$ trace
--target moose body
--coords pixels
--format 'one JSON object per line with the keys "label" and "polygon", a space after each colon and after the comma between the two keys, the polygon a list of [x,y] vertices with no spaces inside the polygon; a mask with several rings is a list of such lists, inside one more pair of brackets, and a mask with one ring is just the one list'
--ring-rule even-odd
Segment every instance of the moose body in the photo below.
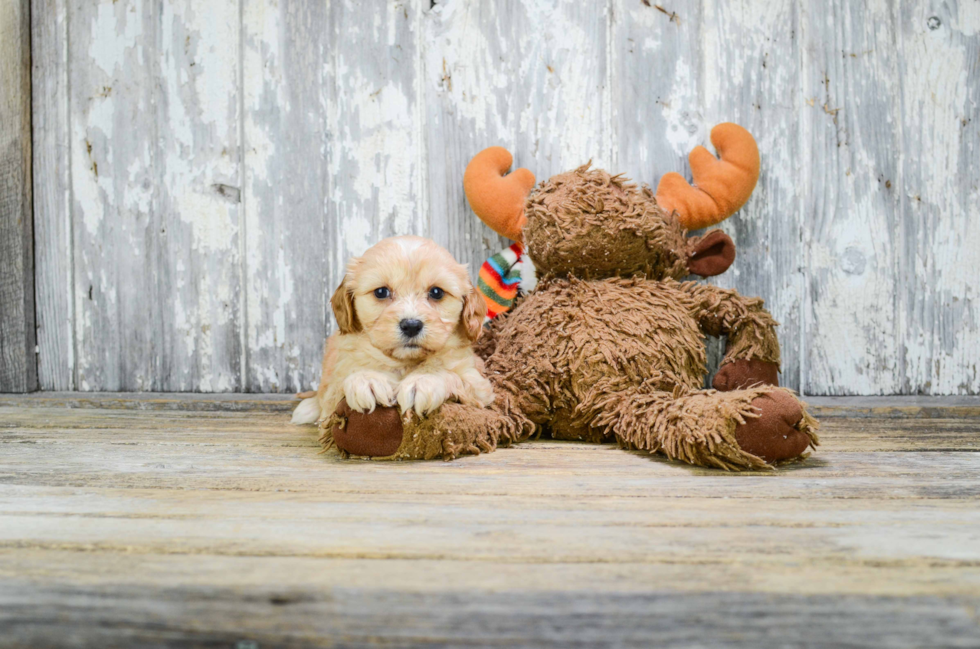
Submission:
{"label": "moose body", "polygon": [[[611,440],[614,432],[594,427],[601,396],[627,389],[648,389],[672,393],[676,387],[693,391],[703,386],[705,367],[705,348],[696,315],[697,306],[685,283],[619,278],[598,280],[555,279],[545,281],[519,303],[511,315],[503,319],[494,335],[499,356],[489,355],[486,369],[497,385],[510,390],[524,415],[554,438],[593,441]],[[517,348],[524,362],[517,364],[513,355],[504,352]],[[525,322],[535,322],[535,331],[529,337]],[[670,341],[684,340],[684,346],[671,346]]]}

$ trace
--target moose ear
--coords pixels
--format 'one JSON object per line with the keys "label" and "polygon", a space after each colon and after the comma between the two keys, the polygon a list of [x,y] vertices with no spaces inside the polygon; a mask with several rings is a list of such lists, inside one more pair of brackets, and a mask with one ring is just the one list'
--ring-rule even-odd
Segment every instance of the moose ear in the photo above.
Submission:
{"label": "moose ear", "polygon": [[498,146],[485,149],[472,158],[464,173],[464,190],[471,207],[483,222],[500,235],[515,241],[520,241],[523,227],[526,221],[524,210],[526,197],[535,186],[535,175],[526,169],[520,167],[508,175],[504,175],[511,166],[513,158],[511,154],[504,148]]}
{"label": "moose ear", "polygon": [[735,246],[731,238],[720,230],[714,230],[701,237],[693,237],[689,238],[688,257],[688,268],[690,273],[706,277],[716,276],[726,271],[734,261],[736,256]]}
{"label": "moose ear", "polygon": [[688,230],[700,229],[719,223],[740,209],[749,198],[758,181],[760,165],[758,147],[752,135],[742,127],[731,123],[724,123],[714,127],[711,132],[711,140],[719,154],[719,160],[703,147],[697,146],[688,157],[694,183],[693,187],[680,175],[675,172],[667,173],[661,178],[656,195],[657,203],[669,214],[676,211],[683,227]]}

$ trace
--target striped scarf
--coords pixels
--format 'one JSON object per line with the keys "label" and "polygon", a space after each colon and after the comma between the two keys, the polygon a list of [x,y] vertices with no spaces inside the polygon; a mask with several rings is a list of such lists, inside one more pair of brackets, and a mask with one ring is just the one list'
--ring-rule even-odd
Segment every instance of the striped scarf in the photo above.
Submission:
{"label": "striped scarf", "polygon": [[521,279],[522,261],[524,254],[523,247],[519,243],[515,243],[490,258],[481,266],[477,284],[478,291],[482,294],[487,306],[487,321],[510,309],[517,295]]}

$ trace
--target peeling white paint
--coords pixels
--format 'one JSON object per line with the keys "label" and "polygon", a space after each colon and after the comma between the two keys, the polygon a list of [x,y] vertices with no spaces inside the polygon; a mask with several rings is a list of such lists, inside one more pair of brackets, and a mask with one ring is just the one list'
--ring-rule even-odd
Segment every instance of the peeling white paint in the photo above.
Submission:
{"label": "peeling white paint", "polygon": [[697,85],[688,63],[680,59],[674,66],[674,79],[671,91],[665,103],[664,114],[667,121],[667,140],[672,147],[675,154],[682,157],[688,155],[692,149],[702,143],[705,139],[704,126],[698,109]]}
{"label": "peeling white paint", "polygon": [[146,3],[140,0],[72,5],[68,113],[71,214],[60,220],[77,244],[72,293],[79,388],[241,389],[298,389],[315,384],[323,336],[331,323],[328,301],[345,260],[390,234],[430,233],[475,267],[501,243],[468,209],[459,186],[468,157],[487,145],[504,144],[541,179],[586,161],[653,183],[665,170],[685,171],[686,157],[717,122],[735,119],[753,128],[763,154],[763,173],[755,195],[741,213],[723,225],[740,247],[737,265],[717,283],[764,296],[783,326],[784,379],[816,393],[979,393],[980,301],[975,278],[980,262],[980,185],[977,132],[980,3],[895,5],[873,0],[856,13],[845,0],[706,3],[674,7],[678,20],[640,2],[576,3],[523,0],[503,8],[493,3],[387,4],[383,11],[348,0],[285,6],[270,0]]}
{"label": "peeling white paint", "polygon": [[345,150],[347,160],[340,163],[351,180],[350,186],[360,200],[370,202],[377,195],[376,209],[379,215],[396,214],[394,234],[411,234],[414,208],[414,183],[416,138],[413,132],[412,108],[404,92],[390,86],[375,89],[358,73],[350,73],[347,77],[352,96],[357,102],[348,109],[355,115],[360,137],[355,137],[341,123],[341,140],[350,145]]}
{"label": "peeling white paint", "polygon": [[980,47],[975,36],[980,28],[980,9],[975,2],[935,7],[917,7],[902,15],[903,54],[899,61],[901,98],[906,117],[903,162],[903,217],[916,253],[899,301],[906,384],[932,394],[980,393],[980,375],[976,369],[980,360],[980,292],[977,288],[980,248],[980,209],[976,200],[980,178],[975,126],[970,123],[977,119],[980,94],[975,73]]}
{"label": "peeling white paint", "polygon": [[[225,20],[198,9],[189,28],[195,31],[194,65],[197,71],[194,81],[200,117],[203,122],[212,126],[216,133],[225,133],[238,126],[230,121],[237,116],[237,92],[228,92],[229,79],[238,69],[238,15],[231,14]],[[237,78],[232,81],[237,87]],[[233,18],[237,22],[229,22]]]}
{"label": "peeling white paint", "polygon": [[193,249],[205,254],[218,251],[237,252],[236,237],[238,232],[237,211],[230,208],[227,201],[213,193],[205,194],[188,187],[185,191],[177,196],[177,213],[180,220],[190,225],[193,235]]}
{"label": "peeling white paint", "polygon": [[107,75],[113,75],[119,66],[123,65],[127,56],[131,55],[131,49],[143,35],[140,19],[143,11],[143,0],[135,0],[126,4],[119,4],[110,0],[100,0],[95,15],[90,25],[91,45],[88,54],[92,63],[97,66]]}

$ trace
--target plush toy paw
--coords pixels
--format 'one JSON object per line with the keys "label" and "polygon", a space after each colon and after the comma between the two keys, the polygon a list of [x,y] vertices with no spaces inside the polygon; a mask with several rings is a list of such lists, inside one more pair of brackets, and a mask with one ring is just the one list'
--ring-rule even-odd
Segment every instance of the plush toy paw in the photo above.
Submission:
{"label": "plush toy paw", "polygon": [[507,445],[525,439],[533,433],[533,425],[519,413],[510,411],[508,400],[499,398],[494,409],[451,402],[444,403],[435,412],[420,418],[412,410],[402,415],[397,407],[379,407],[369,414],[354,411],[343,399],[332,417],[320,423],[321,436],[320,441],[325,449],[336,447],[343,456],[371,457],[387,460],[410,460],[453,459],[462,455],[477,454],[494,451],[499,445]]}
{"label": "plush toy paw", "polygon": [[746,418],[745,423],[736,426],[735,437],[741,449],[770,463],[791,459],[802,455],[811,444],[811,437],[801,429],[800,423],[805,418],[802,404],[787,390],[774,390],[759,396],[752,400],[751,404],[758,417]]}
{"label": "plush toy paw", "polygon": [[332,435],[333,443],[338,449],[351,455],[369,457],[383,457],[393,455],[401,445],[403,434],[403,426],[398,407],[378,407],[371,412],[361,413],[351,408],[343,398],[334,414],[343,422],[332,425]]}
{"label": "plush toy paw", "polygon": [[778,364],[760,360],[748,360],[740,359],[722,365],[712,381],[712,387],[719,391],[730,391],[749,388],[758,385],[767,385],[778,386]]}

